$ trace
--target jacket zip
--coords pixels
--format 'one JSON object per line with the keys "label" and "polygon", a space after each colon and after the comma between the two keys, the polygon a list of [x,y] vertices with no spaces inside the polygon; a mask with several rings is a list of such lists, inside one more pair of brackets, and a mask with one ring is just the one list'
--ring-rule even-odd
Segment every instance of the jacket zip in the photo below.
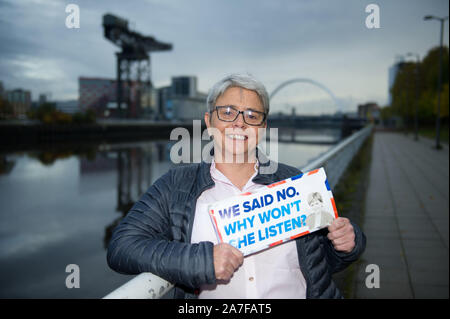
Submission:
{"label": "jacket zip", "polygon": [[205,190],[212,188],[215,184],[214,182],[211,184],[209,184],[202,188],[198,194],[197,194],[193,200],[194,201],[192,207],[191,211],[189,215],[190,217],[188,229],[187,240],[189,244],[191,241],[192,232],[193,224],[195,218],[195,214],[197,201],[198,199]]}

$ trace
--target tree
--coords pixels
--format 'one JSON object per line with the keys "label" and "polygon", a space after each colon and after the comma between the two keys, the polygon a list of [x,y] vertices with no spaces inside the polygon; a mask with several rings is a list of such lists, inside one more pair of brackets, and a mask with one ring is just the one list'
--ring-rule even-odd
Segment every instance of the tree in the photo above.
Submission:
{"label": "tree", "polygon": [[[407,62],[401,63],[393,86],[391,90],[392,96],[392,103],[389,113],[402,117],[407,125],[412,125],[415,111],[416,95],[417,93],[418,112],[419,122],[426,124],[433,125],[437,112],[437,108],[439,64],[439,46],[431,49],[420,63]],[[441,102],[441,116],[448,121],[449,112],[448,93],[449,73],[448,69],[449,63],[449,56],[448,47],[443,47],[443,64]]]}
{"label": "tree", "polygon": [[417,67],[416,63],[406,62],[408,63],[401,63],[392,89],[392,107],[395,114],[402,117],[406,122],[407,124],[411,124],[414,116],[414,109],[416,93],[416,81],[417,72],[416,74]]}
{"label": "tree", "polygon": [[14,110],[12,105],[10,104],[8,100],[5,99],[0,96],[0,120],[4,119],[8,119],[12,118],[14,114]]}
{"label": "tree", "polygon": [[95,123],[96,119],[95,113],[91,109],[83,113],[79,112],[73,115],[62,112],[57,109],[55,103],[43,103],[34,110],[32,110],[27,113],[28,117],[32,119],[36,119],[45,124],[68,124]]}

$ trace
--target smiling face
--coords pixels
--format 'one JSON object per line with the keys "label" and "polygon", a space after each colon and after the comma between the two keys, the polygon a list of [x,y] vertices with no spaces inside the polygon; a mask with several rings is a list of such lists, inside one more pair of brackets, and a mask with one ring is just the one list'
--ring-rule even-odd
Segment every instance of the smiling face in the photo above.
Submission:
{"label": "smiling face", "polygon": [[[216,110],[211,113],[205,113],[205,121],[208,128],[214,139],[215,156],[217,161],[221,159],[225,162],[231,161],[235,163],[244,162],[254,162],[255,151],[258,141],[258,130],[267,127],[265,122],[259,126],[248,125],[244,121],[242,112],[234,122],[226,122],[219,119]],[[216,100],[215,106],[231,106],[240,111],[251,110],[260,112],[264,112],[263,106],[256,92],[246,89],[238,87],[230,87]]]}

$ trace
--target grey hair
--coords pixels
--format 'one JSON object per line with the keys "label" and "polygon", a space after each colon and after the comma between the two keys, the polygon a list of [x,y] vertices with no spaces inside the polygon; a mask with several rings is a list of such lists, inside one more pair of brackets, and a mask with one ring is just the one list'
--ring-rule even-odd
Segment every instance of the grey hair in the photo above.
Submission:
{"label": "grey hair", "polygon": [[254,91],[259,97],[263,106],[264,111],[267,115],[270,109],[269,104],[269,96],[266,89],[263,84],[251,75],[249,74],[235,73],[226,76],[215,84],[210,90],[207,99],[207,109],[210,113],[214,110],[215,104],[217,100],[228,88],[233,87],[239,87]]}

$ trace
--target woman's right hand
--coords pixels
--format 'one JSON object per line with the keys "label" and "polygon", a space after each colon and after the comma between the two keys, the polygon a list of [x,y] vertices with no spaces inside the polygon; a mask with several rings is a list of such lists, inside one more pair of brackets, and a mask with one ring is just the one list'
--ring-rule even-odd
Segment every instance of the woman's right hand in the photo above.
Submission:
{"label": "woman's right hand", "polygon": [[236,270],[242,265],[243,261],[243,254],[236,248],[226,243],[221,243],[214,246],[213,251],[214,264],[215,274],[217,280],[229,281]]}

